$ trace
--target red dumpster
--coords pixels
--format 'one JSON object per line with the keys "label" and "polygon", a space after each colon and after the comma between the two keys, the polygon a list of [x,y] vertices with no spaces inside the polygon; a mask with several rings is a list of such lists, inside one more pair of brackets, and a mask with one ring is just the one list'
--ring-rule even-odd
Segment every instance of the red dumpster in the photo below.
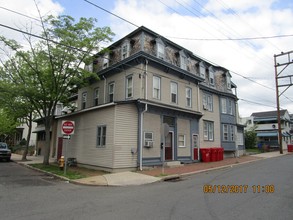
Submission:
{"label": "red dumpster", "polygon": [[287,145],[288,152],[293,152],[293,145]]}
{"label": "red dumpster", "polygon": [[218,160],[218,148],[211,148],[211,153],[210,154],[211,158],[211,162],[219,161]]}
{"label": "red dumpster", "polygon": [[210,148],[202,148],[200,149],[201,157],[203,162],[210,162]]}

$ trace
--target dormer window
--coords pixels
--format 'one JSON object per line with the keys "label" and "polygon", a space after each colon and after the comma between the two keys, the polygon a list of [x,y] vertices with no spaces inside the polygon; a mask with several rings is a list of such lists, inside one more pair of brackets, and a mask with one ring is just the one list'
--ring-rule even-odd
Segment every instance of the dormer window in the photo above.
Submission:
{"label": "dormer window", "polygon": [[163,60],[165,59],[165,45],[163,41],[159,38],[156,38],[156,39],[152,41],[155,44],[156,54],[157,57]]}
{"label": "dormer window", "polygon": [[229,73],[226,73],[226,77],[227,89],[231,90],[231,77]]}
{"label": "dormer window", "polygon": [[199,64],[199,74],[201,78],[205,79],[206,68],[205,67],[203,62],[201,61]]}
{"label": "dormer window", "polygon": [[210,66],[209,69],[209,83],[210,85],[214,85],[215,81],[214,83],[214,71],[212,66]]}
{"label": "dormer window", "polygon": [[126,41],[122,44],[121,49],[121,58],[122,60],[128,57],[129,55],[130,44],[129,41]]}
{"label": "dormer window", "polygon": [[180,56],[180,66],[183,70],[187,70],[188,59],[187,58],[186,54],[182,51],[179,52]]}
{"label": "dormer window", "polygon": [[109,55],[107,52],[105,55],[104,53],[103,60],[103,69],[107,68],[108,66],[109,68]]}

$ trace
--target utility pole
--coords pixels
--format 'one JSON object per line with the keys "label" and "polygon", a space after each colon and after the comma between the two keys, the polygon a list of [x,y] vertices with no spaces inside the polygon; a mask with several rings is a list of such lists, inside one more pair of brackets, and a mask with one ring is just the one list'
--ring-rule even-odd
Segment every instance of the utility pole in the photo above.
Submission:
{"label": "utility pole", "polygon": [[[277,55],[274,55],[275,78],[276,90],[276,99],[277,107],[278,127],[278,137],[280,154],[283,154],[282,139],[281,117],[280,114],[280,102],[279,98],[289,87],[293,85],[292,81],[293,75],[285,75],[284,72],[289,65],[293,64],[293,51],[289,51],[289,52],[282,53]],[[287,87],[282,91],[279,95],[279,88],[282,87]],[[285,80],[288,79],[288,83],[287,80],[284,84],[284,78],[285,79]],[[283,81],[279,82],[281,78]]]}

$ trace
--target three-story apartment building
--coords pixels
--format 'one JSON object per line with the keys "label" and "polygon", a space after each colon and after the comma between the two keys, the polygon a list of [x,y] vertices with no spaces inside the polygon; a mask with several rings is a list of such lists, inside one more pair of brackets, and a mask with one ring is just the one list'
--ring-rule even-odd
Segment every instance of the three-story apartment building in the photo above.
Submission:
{"label": "three-story apartment building", "polygon": [[[86,67],[98,74],[100,80],[94,82],[88,86],[78,90],[78,107],[75,112],[58,117],[58,127],[61,127],[62,120],[75,120],[75,132],[68,144],[67,156],[77,158],[78,163],[102,168],[109,171],[126,170],[140,168],[151,165],[160,165],[166,161],[179,161],[185,163],[197,161],[199,148],[223,146],[226,150],[234,152],[236,148],[237,125],[236,121],[237,105],[237,96],[231,91],[237,87],[231,82],[231,75],[227,69],[213,65],[196,56],[190,51],[176,44],[154,32],[144,27],[140,27],[122,39],[109,46],[108,51],[103,54],[98,54],[93,64]],[[58,138],[63,137],[59,130],[55,143],[56,149],[60,151],[60,140],[58,145]]]}

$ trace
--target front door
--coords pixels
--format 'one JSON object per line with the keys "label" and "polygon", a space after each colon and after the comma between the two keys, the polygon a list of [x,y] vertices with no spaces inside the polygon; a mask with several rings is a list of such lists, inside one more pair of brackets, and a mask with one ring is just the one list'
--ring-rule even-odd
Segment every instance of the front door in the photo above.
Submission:
{"label": "front door", "polygon": [[169,132],[169,133],[166,138],[165,141],[165,160],[172,160],[173,158],[173,132]]}

